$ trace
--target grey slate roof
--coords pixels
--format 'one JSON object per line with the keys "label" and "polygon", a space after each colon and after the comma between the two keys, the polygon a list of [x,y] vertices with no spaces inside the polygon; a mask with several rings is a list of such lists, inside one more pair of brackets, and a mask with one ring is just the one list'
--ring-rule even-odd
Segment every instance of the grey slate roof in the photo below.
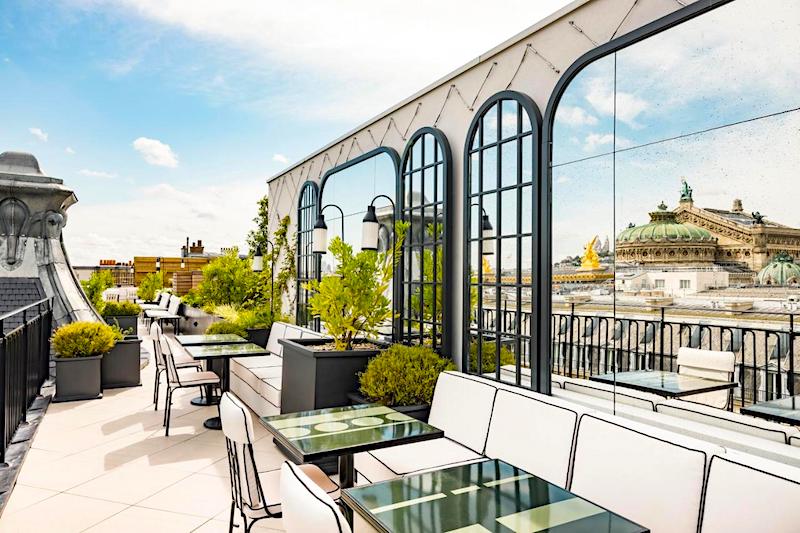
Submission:
{"label": "grey slate roof", "polygon": [[[0,316],[12,311],[28,305],[46,297],[42,284],[38,278],[0,278]],[[6,333],[22,324],[22,313],[9,317],[9,318],[3,321],[3,328]]]}

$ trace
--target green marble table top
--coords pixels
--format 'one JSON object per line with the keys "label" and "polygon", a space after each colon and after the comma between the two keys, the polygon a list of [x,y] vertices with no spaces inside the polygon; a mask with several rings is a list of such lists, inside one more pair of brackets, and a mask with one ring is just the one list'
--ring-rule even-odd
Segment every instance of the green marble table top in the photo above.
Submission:
{"label": "green marble table top", "polygon": [[190,346],[186,347],[186,351],[194,358],[199,360],[210,359],[216,359],[238,357],[258,356],[269,355],[267,350],[253,343],[242,343],[238,344],[234,344]]}
{"label": "green marble table top", "polygon": [[183,346],[223,345],[230,344],[243,344],[249,342],[241,336],[234,334],[212,334],[210,335],[176,335],[175,339]]}
{"label": "green marble table top", "polygon": [[734,388],[736,383],[659,370],[641,370],[637,371],[610,373],[592,376],[589,380],[625,387],[669,397],[678,397],[708,392]]}

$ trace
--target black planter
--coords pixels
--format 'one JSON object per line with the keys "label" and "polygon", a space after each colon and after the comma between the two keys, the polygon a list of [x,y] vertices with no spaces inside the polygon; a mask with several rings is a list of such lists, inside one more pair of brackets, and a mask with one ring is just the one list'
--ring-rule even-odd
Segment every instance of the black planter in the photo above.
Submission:
{"label": "black planter", "polygon": [[103,317],[108,325],[118,325],[120,329],[124,331],[131,330],[134,335],[137,333],[137,326],[138,316],[134,315],[128,315],[124,316],[109,316]]}
{"label": "black planter", "polygon": [[94,399],[102,398],[101,377],[101,366],[103,355],[90,357],[66,358],[54,357],[56,368],[56,391],[53,401],[58,402]]}
{"label": "black planter", "polygon": [[[423,422],[427,422],[429,417],[431,405],[427,404],[418,404],[420,405],[398,406],[389,406],[393,409]],[[368,403],[373,403],[357,392],[353,392],[348,394],[349,399],[353,405],[367,404]]]}
{"label": "black planter", "polygon": [[265,349],[269,338],[270,328],[255,328],[253,329],[247,329],[247,337],[249,341]]}
{"label": "black planter", "polygon": [[107,389],[137,386],[141,385],[140,373],[141,363],[141,339],[132,334],[117,342],[112,350],[103,356],[101,368],[101,383],[103,389]]}
{"label": "black planter", "polygon": [[[350,404],[348,394],[359,389],[358,373],[364,371],[370,359],[379,353],[379,349],[342,351],[326,351],[316,350],[315,346],[328,343],[331,339],[280,339],[283,349],[281,413],[287,413],[331,407],[345,406]],[[379,342],[372,343],[381,346]]]}

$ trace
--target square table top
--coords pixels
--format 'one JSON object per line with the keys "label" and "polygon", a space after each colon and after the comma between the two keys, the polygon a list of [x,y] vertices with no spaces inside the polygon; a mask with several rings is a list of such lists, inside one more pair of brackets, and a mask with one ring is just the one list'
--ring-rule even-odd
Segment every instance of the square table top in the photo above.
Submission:
{"label": "square table top", "polygon": [[231,358],[238,357],[260,356],[269,355],[270,352],[256,344],[247,342],[248,343],[230,344],[223,344],[192,346],[187,346],[185,349],[193,358],[198,360]]}
{"label": "square table top", "polygon": [[210,335],[175,335],[175,339],[183,346],[223,345],[232,344],[242,344],[250,342],[237,334],[212,334]]}
{"label": "square table top", "polygon": [[663,396],[676,398],[701,393],[736,388],[736,383],[705,378],[661,370],[642,370],[636,371],[610,373],[592,376],[590,380],[652,393]]}
{"label": "square table top", "polygon": [[467,533],[531,533],[543,531],[554,533],[643,533],[649,530],[546,481],[500,460],[483,461],[343,490],[341,500],[379,531],[415,533],[452,532]]}
{"label": "square table top", "polygon": [[302,462],[346,454],[350,454],[397,445],[444,437],[443,431],[388,407],[377,404],[358,405],[314,410],[259,418],[262,423],[289,452]]}
{"label": "square table top", "polygon": [[741,413],[762,418],[769,420],[795,425],[800,425],[800,397],[796,396],[789,396],[782,398],[758,403],[740,409]]}

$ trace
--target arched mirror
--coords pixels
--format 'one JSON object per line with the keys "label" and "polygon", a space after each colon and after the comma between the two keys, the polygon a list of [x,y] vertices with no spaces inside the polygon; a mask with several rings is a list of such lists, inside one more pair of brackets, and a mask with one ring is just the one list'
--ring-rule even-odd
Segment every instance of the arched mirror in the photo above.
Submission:
{"label": "arched mirror", "polygon": [[318,267],[318,262],[312,251],[312,237],[313,229],[317,216],[318,204],[317,206],[318,187],[316,183],[308,181],[301,188],[298,199],[297,212],[297,292],[296,321],[298,325],[307,326],[312,321],[307,312],[308,298],[308,291],[303,288],[304,284],[317,277]]}

